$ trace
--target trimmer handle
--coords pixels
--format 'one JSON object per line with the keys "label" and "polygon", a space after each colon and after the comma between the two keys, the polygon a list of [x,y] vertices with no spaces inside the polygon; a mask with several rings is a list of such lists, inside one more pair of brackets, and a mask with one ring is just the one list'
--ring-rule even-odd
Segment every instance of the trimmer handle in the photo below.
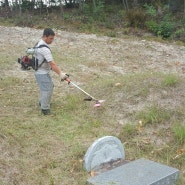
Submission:
{"label": "trimmer handle", "polygon": [[64,79],[68,82],[69,85],[71,81],[69,78],[68,78]]}

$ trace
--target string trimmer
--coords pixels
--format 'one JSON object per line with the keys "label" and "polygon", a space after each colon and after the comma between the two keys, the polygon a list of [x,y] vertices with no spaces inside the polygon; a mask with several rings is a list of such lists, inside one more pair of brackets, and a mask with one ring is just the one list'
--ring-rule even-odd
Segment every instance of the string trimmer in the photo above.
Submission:
{"label": "string trimmer", "polygon": [[81,88],[70,80],[71,79],[67,78],[66,81],[69,82],[67,83],[72,85],[81,91],[88,96],[88,97],[83,100],[87,101],[95,101],[95,103],[94,107],[100,107],[105,100],[99,100],[95,98]]}

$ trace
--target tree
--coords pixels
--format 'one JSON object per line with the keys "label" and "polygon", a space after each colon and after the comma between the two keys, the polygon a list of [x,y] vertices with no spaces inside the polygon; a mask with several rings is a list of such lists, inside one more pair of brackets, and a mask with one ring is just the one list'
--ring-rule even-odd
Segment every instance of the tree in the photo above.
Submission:
{"label": "tree", "polygon": [[184,11],[185,1],[185,0],[169,0],[169,8],[171,12],[180,12]]}
{"label": "tree", "polygon": [[5,0],[4,6],[7,7],[9,7],[9,1],[7,0]]}

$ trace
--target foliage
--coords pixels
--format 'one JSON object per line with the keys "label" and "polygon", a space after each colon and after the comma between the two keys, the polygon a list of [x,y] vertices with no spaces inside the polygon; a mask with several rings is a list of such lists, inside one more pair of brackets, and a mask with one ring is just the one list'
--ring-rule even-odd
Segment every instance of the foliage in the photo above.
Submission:
{"label": "foliage", "polygon": [[32,11],[33,10],[35,5],[33,1],[29,1],[25,0],[27,1],[23,1],[21,5],[22,12],[23,11],[27,11],[25,12],[29,11]]}
{"label": "foliage", "polygon": [[[165,39],[173,39],[185,41],[185,37],[184,28],[185,22],[182,14],[178,14],[178,17],[170,11],[168,2],[164,1],[155,1],[157,2],[149,1],[146,4],[146,1],[139,2],[138,6],[131,6],[132,2],[129,2],[129,8],[125,10],[121,1],[107,1],[103,0],[83,1],[65,1],[66,4],[63,4],[59,1],[55,1],[51,0],[48,6],[42,1],[28,1],[26,0],[19,4],[14,2],[11,7],[7,7],[2,6],[0,10],[0,18],[1,24],[6,24],[9,22],[17,26],[39,27],[40,28],[48,26],[53,26],[56,28],[60,28],[64,23],[67,27],[81,31],[97,33],[105,33],[105,35],[109,35],[115,37],[118,35],[115,30],[130,30],[122,33],[127,34],[131,33],[137,34],[136,28],[142,29],[143,32],[148,31],[152,33],[158,37]],[[6,20],[9,18],[11,20]]]}
{"label": "foliage", "polygon": [[[154,33],[154,34],[163,38],[168,38],[173,34],[174,28],[174,24],[172,20],[172,17],[170,13],[166,13],[161,19],[157,13],[157,9],[153,6],[152,5],[150,6],[145,4],[146,12],[149,16],[149,20],[146,21],[146,25],[148,29]],[[163,8],[166,9],[166,7]]]}
{"label": "foliage", "polygon": [[93,7],[92,4],[84,3],[83,8],[84,13],[89,16],[92,17],[97,20],[97,19],[100,20],[104,17],[104,10],[103,12],[104,6],[104,2],[101,0],[95,0],[95,4]]}
{"label": "foliage", "polygon": [[177,29],[174,33],[173,35],[175,39],[180,40],[185,42],[185,29],[183,28],[179,28],[181,29]]}
{"label": "foliage", "polygon": [[103,10],[104,6],[104,2],[101,0],[97,0],[96,3],[96,5],[93,10],[93,14],[97,15],[101,15],[100,14]]}
{"label": "foliage", "polygon": [[174,28],[174,23],[173,23],[169,21],[162,21],[159,23],[158,23],[154,20],[149,20],[151,21],[146,21],[146,25],[148,29],[154,33],[156,33],[154,34],[163,38],[168,38],[172,35]]}
{"label": "foliage", "polygon": [[146,14],[150,15],[152,17],[156,17],[157,15],[157,11],[155,7],[151,5],[145,4],[144,5],[144,6],[146,10]]}
{"label": "foliage", "polygon": [[145,22],[147,17],[146,16],[145,11],[144,13],[143,9],[138,8],[136,9],[132,9],[127,11],[126,13],[126,17],[128,21],[128,25],[132,27],[144,28]]}

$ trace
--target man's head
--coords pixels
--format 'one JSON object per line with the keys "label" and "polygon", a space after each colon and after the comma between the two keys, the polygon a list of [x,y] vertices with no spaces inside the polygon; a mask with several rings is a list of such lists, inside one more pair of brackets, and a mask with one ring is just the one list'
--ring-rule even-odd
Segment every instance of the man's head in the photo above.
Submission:
{"label": "man's head", "polygon": [[44,41],[48,44],[51,44],[54,39],[55,34],[53,30],[51,28],[48,28],[44,29],[43,33],[43,37],[42,37]]}

